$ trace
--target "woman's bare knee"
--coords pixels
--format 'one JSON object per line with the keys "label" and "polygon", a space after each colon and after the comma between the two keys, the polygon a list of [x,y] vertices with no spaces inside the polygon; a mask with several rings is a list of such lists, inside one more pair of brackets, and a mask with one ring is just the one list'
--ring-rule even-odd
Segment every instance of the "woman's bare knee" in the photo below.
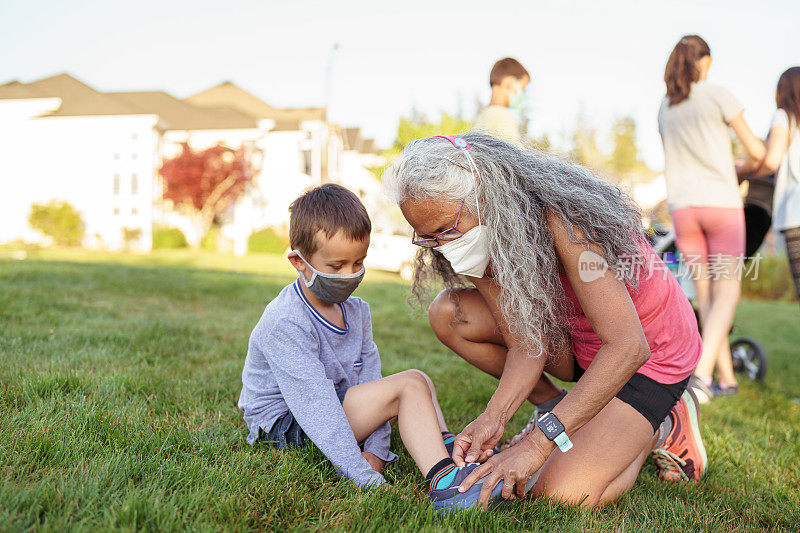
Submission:
{"label": "woman's bare knee", "polygon": [[538,480],[532,492],[535,498],[542,497],[568,505],[573,506],[593,507],[599,504],[605,487],[588,487],[574,480],[566,480],[561,477],[550,477],[545,479],[541,478]]}
{"label": "woman's bare knee", "polygon": [[428,313],[429,321],[434,332],[442,341],[454,333],[452,327],[452,323],[455,319],[456,306],[450,295],[450,290],[446,289],[439,293],[430,305],[428,309]]}
{"label": "woman's bare knee", "polygon": [[477,289],[457,288],[442,291],[435,299],[429,308],[429,320],[433,330],[441,342],[458,352],[454,346],[462,339],[472,342],[489,342],[500,345],[505,342],[497,327],[496,322],[487,304]]}

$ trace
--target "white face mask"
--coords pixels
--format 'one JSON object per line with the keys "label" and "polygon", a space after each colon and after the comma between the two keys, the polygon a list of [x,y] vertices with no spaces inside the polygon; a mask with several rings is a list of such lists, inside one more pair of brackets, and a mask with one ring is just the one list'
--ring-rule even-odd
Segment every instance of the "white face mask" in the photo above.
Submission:
{"label": "white face mask", "polygon": [[460,237],[435,248],[435,250],[443,254],[457,274],[474,277],[483,277],[490,260],[487,237],[486,227],[480,224],[480,219],[478,225],[471,229]]}

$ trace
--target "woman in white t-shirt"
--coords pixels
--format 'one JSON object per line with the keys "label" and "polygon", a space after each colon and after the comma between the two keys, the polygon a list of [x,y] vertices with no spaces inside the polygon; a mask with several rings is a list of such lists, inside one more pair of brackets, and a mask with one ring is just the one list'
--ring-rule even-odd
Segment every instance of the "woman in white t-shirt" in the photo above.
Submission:
{"label": "woman in white t-shirt", "polygon": [[761,160],[748,158],[736,167],[740,175],[756,178],[776,173],[776,184],[773,203],[773,228],[783,233],[786,243],[788,256],[798,298],[800,301],[800,112],[800,65],[786,70],[779,79],[776,92],[776,101],[777,109],[772,120],[765,157]]}
{"label": "woman in white t-shirt", "polygon": [[[708,44],[698,35],[686,35],[678,42],[669,57],[665,71],[666,95],[659,110],[658,121],[665,153],[665,179],[667,186],[668,202],[675,230],[677,247],[694,280],[702,329],[703,350],[690,385],[701,402],[709,401],[715,394],[735,394],[738,389],[732,366],[728,337],[740,294],[740,274],[745,248],[745,229],[743,208],[728,129],[732,128],[750,155],[758,160],[764,156],[764,145],[752,132],[742,116],[743,107],[729,90],[707,82],[707,76],[712,60]],[[718,383],[712,385],[712,376],[716,366]]]}

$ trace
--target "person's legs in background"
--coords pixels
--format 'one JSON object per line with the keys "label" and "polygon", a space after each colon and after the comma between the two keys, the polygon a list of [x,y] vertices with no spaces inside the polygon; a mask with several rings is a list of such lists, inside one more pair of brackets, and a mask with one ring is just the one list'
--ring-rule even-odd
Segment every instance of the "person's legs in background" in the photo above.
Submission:
{"label": "person's legs in background", "polygon": [[718,385],[714,392],[723,393],[737,386],[737,381],[734,374],[728,337],[730,333],[741,292],[741,276],[744,263],[745,243],[745,225],[743,209],[715,209],[704,210],[701,222],[706,233],[709,258],[709,268],[711,276],[712,306],[709,313],[709,318],[712,322],[707,327],[704,323],[702,334],[703,342],[711,344],[710,349],[716,348],[716,362]]}
{"label": "person's legs in background", "polygon": [[[697,265],[692,272],[696,290],[701,324],[701,335],[703,342],[703,352],[694,373],[707,389],[712,383],[712,375],[716,366],[721,389],[729,389],[737,385],[733,371],[728,339],[740,293],[741,258],[744,252],[744,221],[742,209],[690,207],[676,210],[672,213],[678,248],[691,268],[693,264]],[[702,402],[710,400],[710,396],[702,390],[698,395]]]}
{"label": "person's legs in background", "polygon": [[798,301],[800,301],[800,227],[793,227],[782,231],[785,239],[787,251],[787,255],[796,290]]}
{"label": "person's legs in background", "polygon": [[[707,264],[707,247],[706,238],[694,208],[689,207],[671,211],[676,240],[676,246],[681,255],[683,267],[688,269],[694,284],[696,295],[696,302],[702,335],[702,326],[707,323],[708,315],[711,305],[711,295]],[[709,387],[709,392],[699,395],[704,400],[708,402],[711,398],[710,391],[711,377],[716,359],[715,355],[706,351],[704,342],[704,349],[694,373],[699,377],[705,387]]]}

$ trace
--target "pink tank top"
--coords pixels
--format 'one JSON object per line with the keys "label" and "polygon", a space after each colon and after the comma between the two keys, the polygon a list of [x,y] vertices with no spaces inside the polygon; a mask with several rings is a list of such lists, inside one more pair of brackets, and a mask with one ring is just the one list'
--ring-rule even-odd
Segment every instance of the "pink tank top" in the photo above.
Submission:
{"label": "pink tank top", "polygon": [[[694,311],[673,275],[649,244],[644,246],[649,268],[642,271],[638,287],[634,289],[629,288],[629,293],[635,307],[651,352],[650,359],[637,371],[660,383],[673,384],[683,380],[691,374],[700,357],[702,346]],[[561,282],[568,300],[568,315],[567,320],[572,340],[573,351],[580,367],[586,370],[601,346],[601,342],[583,311],[566,275],[561,274]]]}

